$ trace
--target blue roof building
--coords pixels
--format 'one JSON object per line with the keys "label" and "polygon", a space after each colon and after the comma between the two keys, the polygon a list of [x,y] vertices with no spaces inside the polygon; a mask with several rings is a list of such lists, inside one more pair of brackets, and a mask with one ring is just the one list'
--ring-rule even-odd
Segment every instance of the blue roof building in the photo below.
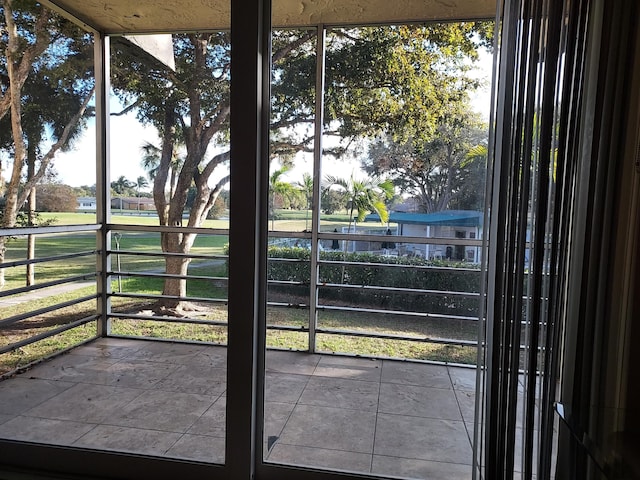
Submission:
{"label": "blue roof building", "polygon": [[[407,237],[434,238],[433,243],[414,243],[417,241],[402,242],[399,238],[398,247],[398,253],[404,255],[414,255],[434,259],[446,259],[476,263],[480,263],[480,240],[482,236],[484,213],[479,211],[467,210],[447,210],[433,213],[390,212],[388,224],[397,224],[395,235]],[[365,216],[365,221],[372,222],[380,222],[380,218],[376,213]]]}
{"label": "blue roof building", "polygon": [[[465,210],[445,210],[440,212],[426,213],[390,212],[389,217],[389,223],[438,226],[455,226],[478,227],[482,228],[484,213],[479,211]],[[380,217],[376,214],[370,214],[365,217],[365,221],[380,222]]]}

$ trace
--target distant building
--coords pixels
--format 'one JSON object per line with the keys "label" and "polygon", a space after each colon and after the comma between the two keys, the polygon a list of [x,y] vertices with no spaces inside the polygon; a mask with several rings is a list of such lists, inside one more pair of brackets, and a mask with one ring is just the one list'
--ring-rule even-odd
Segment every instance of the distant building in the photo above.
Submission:
{"label": "distant building", "polygon": [[[453,243],[448,245],[443,239],[473,240],[482,238],[484,212],[465,210],[447,210],[439,212],[425,213],[391,212],[388,223],[397,225],[396,234],[402,236],[441,239],[437,243],[431,244],[405,243],[397,243],[397,250],[400,255],[415,255],[433,259],[446,259],[479,263],[481,247],[477,246],[461,245]],[[378,214],[371,214],[366,217],[365,221],[380,222]]]}
{"label": "distant building", "polygon": [[155,206],[153,198],[143,197],[116,197],[111,199],[111,208],[121,210],[138,210],[153,211],[155,210]]}
{"label": "distant building", "polygon": [[77,209],[80,210],[96,210],[97,205],[96,201],[96,197],[77,197]]}

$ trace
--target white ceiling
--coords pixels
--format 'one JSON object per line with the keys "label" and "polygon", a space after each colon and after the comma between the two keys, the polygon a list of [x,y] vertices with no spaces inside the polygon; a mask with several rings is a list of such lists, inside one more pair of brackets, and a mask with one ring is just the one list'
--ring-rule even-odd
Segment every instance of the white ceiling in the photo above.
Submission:
{"label": "white ceiling", "polygon": [[[109,34],[153,33],[226,29],[230,22],[230,0],[42,0],[42,4],[67,13],[83,22],[92,29]],[[272,24],[276,27],[288,27],[324,24],[331,25],[388,23],[396,23],[412,21],[447,20],[459,20],[495,17],[496,0],[273,0],[273,11]]]}

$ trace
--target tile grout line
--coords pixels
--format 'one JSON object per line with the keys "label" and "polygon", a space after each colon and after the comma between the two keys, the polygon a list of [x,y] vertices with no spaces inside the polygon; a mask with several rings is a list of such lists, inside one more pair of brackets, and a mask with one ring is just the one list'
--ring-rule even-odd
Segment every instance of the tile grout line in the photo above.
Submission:
{"label": "tile grout line", "polygon": [[[469,431],[469,429],[463,415],[462,408],[459,401],[457,391],[453,383],[453,379],[451,377],[450,367],[447,365],[447,373],[451,382],[452,388],[460,416],[466,432],[472,450],[473,452],[473,445],[471,439],[472,435]],[[475,417],[472,422],[475,426]]]}
{"label": "tile grout line", "polygon": [[[272,446],[272,450],[278,442],[288,423],[292,416],[293,412],[299,404],[299,402],[303,394],[315,372],[320,362],[320,357],[314,367],[312,373],[306,377],[308,377],[303,388],[301,390],[300,394],[296,400],[292,409],[289,413],[281,429],[277,439]],[[266,362],[265,360],[265,385],[264,387],[265,391],[263,397],[263,402],[266,406],[267,401],[266,398],[266,375],[267,371]],[[267,449],[267,454],[262,461],[267,461],[271,455],[271,451]],[[263,415],[263,423],[262,428],[264,433],[265,421],[265,415]],[[264,437],[259,441],[264,442]],[[265,409],[263,407],[263,414]],[[277,372],[270,372],[273,373],[279,373]]]}
{"label": "tile grout line", "polygon": [[371,454],[370,468],[369,473],[373,473],[373,465],[375,449],[376,438],[377,432],[378,420],[380,401],[382,380],[383,372],[385,364],[385,360],[381,360],[380,369],[380,375],[378,383],[378,395],[377,399],[375,417],[373,437],[372,447]]}

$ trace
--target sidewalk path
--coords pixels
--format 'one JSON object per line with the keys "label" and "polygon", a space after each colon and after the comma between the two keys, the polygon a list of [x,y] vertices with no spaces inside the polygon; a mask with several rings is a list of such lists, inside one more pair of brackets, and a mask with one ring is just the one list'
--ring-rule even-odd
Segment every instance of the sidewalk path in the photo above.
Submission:
{"label": "sidewalk path", "polygon": [[[0,308],[14,306],[24,303],[67,293],[83,288],[92,286],[96,284],[95,280],[93,281],[83,281],[70,283],[34,290],[30,292],[12,295],[5,297],[0,297]],[[199,268],[203,267],[220,265],[224,263],[224,260],[218,259],[195,264],[194,267]],[[139,273],[163,273],[165,269],[156,269],[154,270],[149,270]],[[113,277],[118,278],[115,274]]]}
{"label": "sidewalk path", "polygon": [[14,306],[24,303],[38,300],[74,291],[83,288],[95,285],[96,281],[82,281],[44,288],[21,294],[12,295],[7,297],[0,297],[0,308]]}

